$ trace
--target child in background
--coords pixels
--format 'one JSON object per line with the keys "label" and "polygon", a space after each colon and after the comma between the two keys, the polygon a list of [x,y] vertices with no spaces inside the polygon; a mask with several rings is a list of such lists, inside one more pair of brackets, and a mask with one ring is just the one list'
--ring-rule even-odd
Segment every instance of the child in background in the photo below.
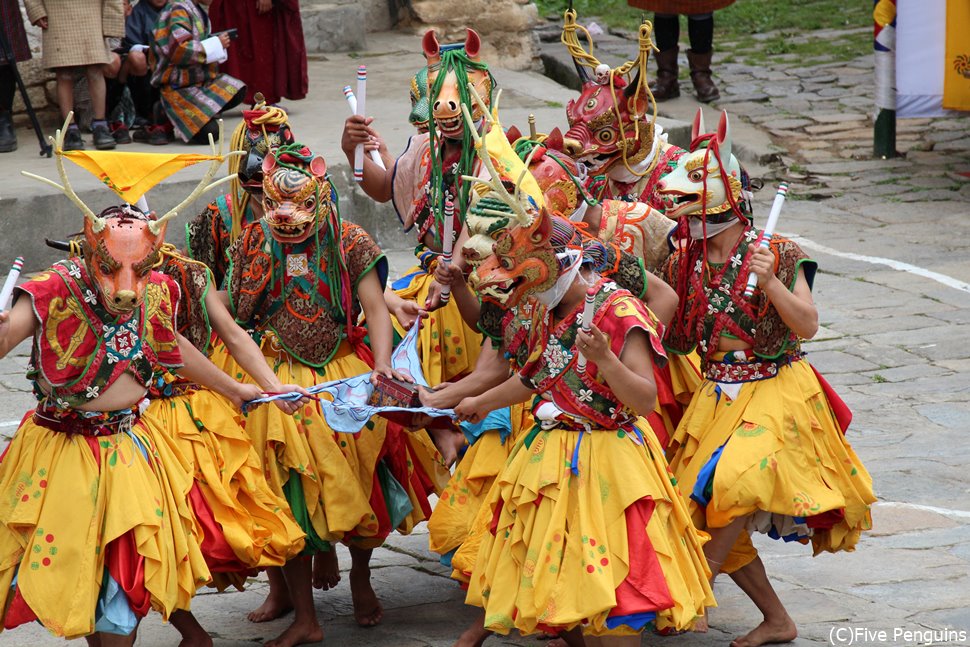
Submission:
{"label": "child in background", "polygon": [[[124,9],[122,0],[24,0],[29,22],[43,29],[43,65],[55,72],[58,101],[62,119],[73,109],[75,76],[81,70],[85,75],[92,105],[93,117],[91,125],[94,146],[99,150],[115,149],[116,143],[106,123],[105,81],[102,67],[111,61],[103,39],[107,37],[120,37],[124,35]],[[64,150],[83,150],[85,146],[77,125],[73,123],[64,137]]]}

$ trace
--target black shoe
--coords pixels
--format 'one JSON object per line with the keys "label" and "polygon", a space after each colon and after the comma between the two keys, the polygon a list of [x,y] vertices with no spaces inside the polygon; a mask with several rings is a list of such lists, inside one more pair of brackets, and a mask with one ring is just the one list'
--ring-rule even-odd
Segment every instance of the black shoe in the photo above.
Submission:
{"label": "black shoe", "polygon": [[16,150],[18,146],[16,135],[13,127],[10,113],[6,111],[0,114],[0,153],[12,152]]}
{"label": "black shoe", "polygon": [[163,126],[150,126],[147,130],[148,134],[147,143],[157,146],[162,145],[167,145],[169,142],[168,134]]}
{"label": "black shoe", "polygon": [[102,124],[104,123],[93,126],[92,130],[94,145],[97,150],[111,150],[116,148],[117,143],[115,139],[112,135],[106,124]]}
{"label": "black shoe", "polygon": [[64,136],[63,149],[64,151],[85,150],[85,145],[78,128],[68,128],[68,129]]}
{"label": "black shoe", "polygon": [[113,122],[110,126],[112,136],[117,144],[128,144],[132,143],[132,138],[128,128],[121,122]]}

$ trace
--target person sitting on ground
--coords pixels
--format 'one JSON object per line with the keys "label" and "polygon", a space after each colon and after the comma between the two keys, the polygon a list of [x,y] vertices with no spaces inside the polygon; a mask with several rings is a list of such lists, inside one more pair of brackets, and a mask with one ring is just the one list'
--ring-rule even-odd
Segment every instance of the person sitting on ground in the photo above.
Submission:
{"label": "person sitting on ground", "polygon": [[176,135],[184,141],[192,143],[206,143],[210,134],[218,133],[218,119],[221,113],[239,104],[245,96],[245,86],[241,81],[218,71],[218,63],[226,60],[230,39],[227,33],[211,34],[205,8],[211,0],[175,0],[167,5],[161,12],[155,26],[154,41],[150,44],[154,69],[151,82],[161,92],[161,106],[174,127]]}
{"label": "person sitting on ground", "polygon": [[[102,68],[109,60],[104,41],[105,37],[122,37],[124,28],[124,13],[122,0],[75,0],[71,2],[56,2],[41,0],[24,0],[29,22],[43,29],[43,66],[55,71],[58,102],[62,119],[73,109],[75,76],[81,71],[86,76],[92,107],[93,119],[91,123],[94,145],[99,150],[115,149],[116,143],[105,120],[105,82]],[[83,150],[85,146],[77,125],[72,123],[64,139],[64,151]]]}
{"label": "person sitting on ground", "polygon": [[[171,125],[166,129],[163,124],[156,123],[153,107],[161,100],[159,90],[151,85],[152,68],[149,64],[149,45],[154,39],[154,25],[168,0],[139,0],[133,7],[126,1],[125,35],[111,53],[111,62],[103,68],[107,82],[107,113],[113,121],[109,124],[117,143],[129,143],[132,139],[127,127],[132,124],[136,130],[133,139],[158,145],[168,143]],[[127,121],[116,116],[117,107],[123,102],[125,89],[129,92],[134,114],[128,114]],[[165,124],[170,123],[163,118]]]}

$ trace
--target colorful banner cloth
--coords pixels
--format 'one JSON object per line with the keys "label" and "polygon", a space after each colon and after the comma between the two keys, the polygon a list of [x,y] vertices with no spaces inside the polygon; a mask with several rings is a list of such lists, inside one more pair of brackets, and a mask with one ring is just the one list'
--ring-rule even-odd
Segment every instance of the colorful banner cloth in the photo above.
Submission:
{"label": "colorful banner cloth", "polygon": [[[438,409],[429,407],[411,408],[391,406],[374,406],[367,404],[374,389],[370,381],[370,372],[357,376],[318,384],[306,389],[314,395],[328,393],[332,399],[318,398],[326,422],[334,431],[344,433],[358,433],[372,416],[386,413],[403,412],[413,414],[423,414],[433,417],[455,417],[453,410]],[[429,386],[423,375],[417,348],[418,323],[416,322],[393,353],[391,359],[392,368],[420,386]],[[243,404],[244,413],[254,406],[276,400],[299,400],[302,396],[299,392],[272,395],[249,401]]]}

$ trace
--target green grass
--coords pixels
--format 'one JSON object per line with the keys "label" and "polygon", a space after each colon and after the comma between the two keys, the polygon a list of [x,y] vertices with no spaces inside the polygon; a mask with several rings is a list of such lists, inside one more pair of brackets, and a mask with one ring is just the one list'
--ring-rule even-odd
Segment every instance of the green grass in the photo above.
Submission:
{"label": "green grass", "polygon": [[888,382],[887,378],[886,378],[880,374],[877,373],[871,376],[871,380],[875,383],[884,383]]}
{"label": "green grass", "polygon": [[[793,42],[794,36],[809,36],[812,31],[828,29],[872,28],[872,5],[867,2],[845,2],[841,0],[803,0],[799,3],[776,0],[739,0],[732,5],[715,13],[715,46],[720,50],[730,50],[734,55],[730,58],[751,64],[762,63],[780,55],[790,54],[801,59],[817,59],[847,60],[871,51],[871,32],[845,35],[835,39],[810,39],[805,43]],[[652,20],[652,13],[630,7],[625,0],[574,0],[573,4],[583,25],[594,19],[609,27],[621,27],[634,32],[642,16]],[[561,16],[568,3],[564,0],[536,0],[541,16]],[[686,24],[682,20],[681,39],[686,45],[687,33]],[[770,33],[771,37],[765,40],[756,40],[752,35]]]}
{"label": "green grass", "polygon": [[[729,40],[752,34],[783,30],[794,30],[801,32],[812,30],[863,27],[872,27],[872,5],[867,2],[845,2],[841,0],[803,0],[797,3],[778,0],[739,0],[734,4],[716,13],[715,18],[718,36]],[[635,31],[641,15],[652,19],[652,12],[646,12],[630,7],[625,0],[574,0],[573,4],[581,22],[586,22],[595,16],[608,26],[625,27]],[[567,0],[536,0],[540,16],[561,16],[568,5]]]}

